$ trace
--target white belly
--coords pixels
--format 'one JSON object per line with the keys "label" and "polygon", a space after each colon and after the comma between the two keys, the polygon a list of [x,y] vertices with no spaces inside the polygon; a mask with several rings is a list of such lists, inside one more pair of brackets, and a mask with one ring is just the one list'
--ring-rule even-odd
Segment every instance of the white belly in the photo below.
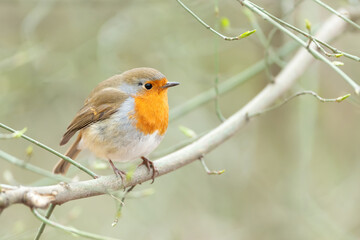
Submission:
{"label": "white belly", "polygon": [[79,149],[88,149],[98,157],[105,160],[111,159],[113,161],[125,162],[134,160],[139,158],[142,156],[146,157],[159,145],[163,137],[156,130],[154,133],[145,135],[134,127],[133,119],[129,119],[129,114],[130,109],[133,109],[134,99],[130,97],[122,104],[121,108],[108,119],[94,123],[85,129],[83,131],[81,140],[79,144]]}
{"label": "white belly", "polygon": [[155,133],[147,135],[143,135],[140,139],[135,141],[132,143],[125,145],[127,146],[116,145],[117,149],[115,152],[107,153],[107,158],[112,160],[115,161],[125,162],[126,161],[131,161],[139,158],[142,156],[147,157],[160,143],[162,139],[162,138],[156,131]]}

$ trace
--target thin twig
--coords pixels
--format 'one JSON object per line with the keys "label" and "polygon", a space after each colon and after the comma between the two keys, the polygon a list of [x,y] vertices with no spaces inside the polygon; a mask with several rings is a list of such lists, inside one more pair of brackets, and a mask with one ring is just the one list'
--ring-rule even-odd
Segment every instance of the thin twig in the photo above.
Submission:
{"label": "thin twig", "polygon": [[310,21],[306,19],[305,21],[307,30],[308,30],[309,37],[308,39],[306,48],[309,49],[311,45],[311,43],[314,43],[321,52],[322,50],[323,54],[324,54],[329,57],[335,57],[337,58],[343,56],[343,54],[330,53],[325,50],[322,46],[317,40],[313,38],[312,33],[311,23]]}
{"label": "thin twig", "polygon": [[290,101],[295,98],[302,95],[311,95],[318,99],[319,101],[324,102],[341,102],[346,99],[351,95],[349,94],[347,94],[343,96],[337,98],[333,98],[329,99],[320,97],[318,94],[312,91],[303,91],[294,94],[286,99],[280,103],[267,109],[260,111],[256,113],[250,114],[246,117],[250,118],[248,119],[259,116],[273,110],[278,108],[282,106]]}
{"label": "thin twig", "polygon": [[[261,43],[264,47],[265,48],[265,52],[264,57],[266,65],[265,71],[268,76],[271,83],[275,82],[274,81],[274,77],[271,72],[270,69],[270,65],[269,59],[272,58],[273,62],[281,68],[284,68],[287,64],[276,54],[271,46],[271,44],[273,37],[278,29],[274,27],[266,37],[260,26],[253,12],[248,9],[246,9],[243,11],[248,18],[252,27],[258,31],[256,33],[259,38]],[[285,13],[284,12],[283,17],[287,16],[294,11],[299,4],[301,4],[302,0],[296,3],[294,7]]]}
{"label": "thin twig", "polygon": [[[220,66],[219,59],[219,42],[217,37],[215,40],[214,38],[214,63],[215,73],[214,88],[216,96],[214,100],[215,104],[215,108],[216,114],[219,120],[222,122],[226,119],[225,118],[222,113],[220,108],[219,101],[219,64]],[[218,8],[218,4],[217,0],[215,0],[215,9],[216,21],[215,28],[218,28],[220,19],[219,20]]]}
{"label": "thin twig", "polygon": [[[270,68],[269,58],[275,58],[274,61],[274,63],[278,65],[281,69],[285,67],[286,66],[286,62],[279,57],[281,56],[279,56],[272,51],[271,44],[274,37],[278,30],[278,29],[274,27],[269,33],[267,37],[267,41],[265,45],[265,50],[266,48],[265,55],[265,59],[266,63]],[[293,13],[297,8],[304,0],[298,0],[291,9],[284,13],[283,14],[283,18],[285,18]],[[270,79],[271,77],[271,82],[274,82],[274,77],[270,71],[269,70]],[[255,20],[253,21],[256,21],[256,19],[251,11],[247,9],[253,16],[251,17]]]}
{"label": "thin twig", "polygon": [[329,11],[336,15],[342,19],[346,22],[348,23],[359,30],[360,30],[360,26],[356,23],[350,19],[348,18],[343,14],[330,7],[330,6],[319,0],[312,0],[317,3]]}
{"label": "thin twig", "polygon": [[[277,21],[272,18],[274,17],[269,16],[270,14],[263,9],[255,5],[251,2],[247,0],[238,0],[241,4],[245,6],[260,16],[267,20],[276,27],[283,32],[293,39],[305,48],[306,48],[307,44],[307,43],[302,40],[294,34],[284,27]],[[310,47],[306,49],[314,56],[314,57],[323,61],[324,62],[331,68],[341,76],[346,82],[353,87],[356,94],[360,94],[360,86],[352,79],[349,76],[336,66],[330,61],[318,52],[313,49]],[[318,39],[314,37],[313,37],[313,39]]]}
{"label": "thin twig", "polygon": [[68,233],[74,234],[79,236],[91,239],[102,240],[115,240],[114,238],[106,237],[99,235],[83,231],[79,230],[75,228],[62,225],[58,223],[52,221],[48,219],[43,216],[34,208],[33,207],[32,211],[35,216],[41,221],[51,226],[64,231]]}
{"label": "thin twig", "polygon": [[229,41],[240,40],[250,35],[256,31],[254,30],[248,31],[238,36],[234,37],[229,37],[222,34],[212,28],[199,17],[192,11],[183,3],[179,0],[175,0],[189,13],[199,22],[207,29],[214,33],[223,39]]}
{"label": "thin twig", "polygon": [[223,115],[220,108],[219,101],[219,88],[218,90],[219,79],[218,74],[215,78],[215,88],[214,86],[216,96],[215,99],[215,108],[216,114],[218,118],[221,122],[225,121],[226,119]]}
{"label": "thin twig", "polygon": [[118,221],[121,216],[122,209],[125,204],[125,202],[124,204],[126,198],[130,191],[131,192],[133,190],[136,185],[134,185],[130,187],[125,193],[118,203],[119,203],[118,208],[116,214],[116,216],[112,224],[112,227],[116,226],[118,222]]}
{"label": "thin twig", "polygon": [[343,54],[331,53],[327,52],[319,43],[317,40],[310,37],[309,40],[309,45],[312,41],[323,53],[324,54],[329,57],[338,57],[343,56]]}
{"label": "thin twig", "polygon": [[71,182],[71,179],[60,175],[53,174],[52,172],[45,170],[44,169],[33,165],[23,160],[21,160],[1,150],[0,151],[0,158],[1,158],[9,162],[22,168],[26,169],[35,173],[46,177],[57,181],[62,181]]}
{"label": "thin twig", "polygon": [[[248,10],[250,9],[245,9],[244,12],[245,14],[248,18],[252,27],[256,29],[257,29],[256,35],[260,41],[261,44],[264,48],[265,70],[267,77],[268,75],[269,82],[273,83],[274,81],[274,77],[271,73],[270,69],[269,58],[271,56],[277,57],[276,54],[272,54],[272,48],[270,44],[271,38],[269,39],[265,36],[264,32],[258,23],[256,18],[252,11]],[[279,60],[275,58],[273,63],[277,64]]]}
{"label": "thin twig", "polygon": [[[39,240],[46,226],[46,222],[42,222],[42,223],[38,231],[36,236],[35,236],[34,240]],[[52,204],[50,204],[49,208],[46,213],[45,218],[48,219],[49,219],[52,214],[54,209],[56,205]]]}
{"label": "thin twig", "polygon": [[205,162],[203,157],[200,157],[199,159],[204,169],[208,175],[220,175],[224,173],[225,171],[225,169],[217,171],[213,170],[210,170],[207,166]]}
{"label": "thin twig", "polygon": [[26,126],[25,128],[22,129],[10,134],[0,134],[0,139],[11,139],[21,137],[21,135],[25,133],[27,130]]}
{"label": "thin twig", "polygon": [[[247,0],[237,0],[237,1],[253,10],[252,8],[256,8],[256,9],[275,21],[299,33],[308,38],[310,38],[314,41],[316,41],[322,45],[328,48],[336,54],[343,54],[343,56],[353,60],[358,61],[360,62],[360,57],[341,51],[332,46],[324,41],[321,40],[294,26],[276,17],[255,4]],[[264,17],[264,15],[261,16]]]}
{"label": "thin twig", "polygon": [[[77,162],[66,156],[43,144],[38,141],[31,138],[24,134],[21,134],[20,138],[21,137],[34,144],[42,148],[67,161],[78,168],[92,177],[97,177],[97,175],[89,169]],[[14,133],[19,131],[17,131],[15,130],[2,123],[0,123],[0,127]]]}

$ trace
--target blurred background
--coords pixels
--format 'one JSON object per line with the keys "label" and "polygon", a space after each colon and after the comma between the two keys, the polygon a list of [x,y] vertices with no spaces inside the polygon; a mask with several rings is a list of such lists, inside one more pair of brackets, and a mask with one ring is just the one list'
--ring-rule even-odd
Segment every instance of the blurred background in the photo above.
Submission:
{"label": "blurred background", "polygon": [[[360,179],[359,142],[360,99],[354,95],[342,103],[322,103],[310,96],[299,97],[282,107],[254,119],[234,137],[204,157],[209,168],[216,170],[226,169],[225,173],[219,176],[208,176],[198,161],[158,179],[152,185],[145,183],[134,189],[155,192],[145,197],[127,200],[118,223],[115,227],[111,226],[116,214],[116,202],[109,196],[101,196],[69,202],[55,209],[52,219],[59,223],[106,236],[124,239],[293,239],[327,239],[358,239],[360,235],[360,198],[359,183]],[[65,152],[67,146],[60,147],[59,142],[66,128],[90,91],[101,81],[113,75],[135,67],[146,66],[156,68],[165,74],[169,80],[181,82],[180,86],[169,91],[169,103],[173,114],[181,105],[207,90],[212,89],[217,75],[220,84],[262,60],[266,51],[257,33],[241,41],[226,42],[220,39],[202,26],[175,1],[63,0],[0,0],[0,122],[19,130],[28,127],[26,134],[61,152]],[[210,1],[200,0],[190,1],[185,4],[210,25],[227,35],[234,36],[255,28],[266,36],[272,33],[272,26],[258,17],[251,21],[241,5],[236,0]],[[166,137],[151,159],[155,158],[188,138],[178,129],[183,125],[201,135],[222,123],[216,115],[214,100],[171,120]],[[314,29],[318,28],[331,14],[311,0],[263,0],[255,3],[305,31],[305,19],[310,20]],[[295,52],[290,52],[276,64],[258,73],[219,98],[219,106],[225,119],[237,111],[259,92],[281,69]],[[292,91],[312,90],[327,98],[334,98],[353,92],[347,83],[325,64],[317,62],[306,71]],[[26,206],[15,205],[3,211],[0,217],[0,239],[33,239],[40,223]],[[35,146],[30,156],[25,151],[31,144],[23,139],[0,139],[0,149],[19,158],[50,171],[59,158]],[[6,184],[39,185],[56,183],[0,159],[0,182]],[[332,44],[337,48],[359,56],[360,31],[349,30]],[[78,156],[80,162],[89,166],[100,175],[112,174],[112,169],[106,169],[87,151]],[[47,226],[42,239],[79,239],[74,236]],[[357,62],[340,58],[345,64],[341,68],[355,80],[359,80],[360,70]],[[271,42],[272,55],[292,40],[276,31]],[[335,8],[360,5],[358,1],[328,1]],[[86,175],[73,168],[68,175],[82,180],[89,179]]]}

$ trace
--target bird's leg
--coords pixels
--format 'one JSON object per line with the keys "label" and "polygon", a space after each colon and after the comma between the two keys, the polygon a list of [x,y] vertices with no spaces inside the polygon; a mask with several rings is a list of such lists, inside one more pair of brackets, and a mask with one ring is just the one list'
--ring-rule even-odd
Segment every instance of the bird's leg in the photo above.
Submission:
{"label": "bird's leg", "polygon": [[126,178],[126,172],[123,171],[118,169],[114,164],[110,158],[109,161],[109,162],[116,176],[121,178],[121,179],[123,183]]}
{"label": "bird's leg", "polygon": [[155,168],[154,163],[146,158],[146,157],[142,156],[141,159],[144,161],[138,166],[143,165],[145,165],[150,172],[150,170],[151,168],[153,172],[152,176],[152,180],[151,185],[154,181],[156,173],[159,173],[157,169]]}

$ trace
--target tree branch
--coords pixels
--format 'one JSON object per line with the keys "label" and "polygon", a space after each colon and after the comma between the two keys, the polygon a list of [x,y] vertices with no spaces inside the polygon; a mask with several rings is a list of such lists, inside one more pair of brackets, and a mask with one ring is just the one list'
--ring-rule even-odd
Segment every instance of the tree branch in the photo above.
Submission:
{"label": "tree branch", "polygon": [[211,27],[199,17],[192,11],[183,3],[179,0],[176,0],[184,9],[194,17],[197,21],[201,23],[204,27],[212,32],[223,39],[229,41],[240,40],[249,36],[255,32],[257,31],[255,30],[247,31],[238,36],[234,37],[229,37],[222,34],[217,31]]}
{"label": "tree branch", "polygon": [[[316,37],[294,26],[279,18],[278,18],[266,11],[262,8],[247,0],[237,0],[241,4],[247,7],[252,10],[258,9],[258,14],[266,20],[269,20],[269,18],[286,27],[296,32],[297,32],[310,39],[317,42],[325,47],[326,47],[338,55],[338,54],[343,55],[343,56],[356,61],[360,61],[360,57],[339,50],[329,44],[325,41],[324,40],[320,40],[320,38]],[[355,8],[356,9],[351,9],[347,10],[343,9],[338,10],[339,13],[340,11],[343,15],[347,15],[349,16],[348,13],[351,12],[350,14],[350,18],[354,19],[354,20],[358,18],[359,17],[358,13],[359,9]],[[280,30],[284,32],[284,31],[280,29]]]}
{"label": "tree branch", "polygon": [[350,97],[351,94],[347,94],[336,98],[330,98],[332,99],[324,98],[320,97],[318,94],[312,91],[304,91],[293,94],[292,96],[291,96],[287,98],[282,102],[276,105],[257,113],[253,113],[252,115],[248,115],[248,118],[251,118],[259,116],[270,111],[272,111],[284,105],[295,98],[302,95],[310,95],[316,98],[321,102],[337,102],[339,103]]}
{"label": "tree branch", "polygon": [[44,169],[31,164],[23,160],[21,160],[1,150],[0,151],[0,158],[1,158],[13,164],[25,169],[43,176],[56,181],[71,181],[71,179],[60,175],[53,174],[52,172],[45,170]]}
{"label": "tree branch", "polygon": [[33,214],[40,220],[45,223],[53,227],[63,230],[76,236],[80,236],[85,237],[90,239],[105,240],[116,240],[116,239],[95,234],[79,230],[75,228],[61,225],[61,224],[54,222],[41,215],[36,209],[32,209]]}
{"label": "tree branch", "polygon": [[[39,240],[42,234],[43,233],[47,223],[44,221],[43,221],[40,227],[39,228],[39,229],[36,236],[35,236],[34,240]],[[54,212],[55,206],[54,204],[50,204],[49,208],[46,213],[45,218],[45,219],[49,219],[52,214],[53,210]],[[39,219],[42,220],[42,218]]]}
{"label": "tree branch", "polygon": [[[262,111],[274,103],[274,101],[287,91],[306,70],[315,59],[309,53],[307,49],[301,48],[284,69],[275,77],[275,83],[270,83],[256,96],[245,106],[217,127],[193,143],[185,147],[154,162],[155,166],[159,172],[157,176],[164,175],[184,166],[202,157],[231,137],[248,122],[246,117],[250,114]],[[150,180],[153,175],[147,171],[145,166],[138,167],[130,180],[126,180],[124,183],[114,175],[108,176],[102,176],[96,179],[86,181],[67,183],[60,183],[56,185],[37,187],[29,187],[21,186],[17,188],[1,185],[0,202],[0,210],[16,203],[21,203],[31,207],[40,208],[45,208],[51,203],[56,205],[65,203],[72,200],[105,194],[114,191]],[[344,32],[346,23],[341,19],[334,15],[328,19],[317,35],[325,41],[330,41]],[[317,47],[312,43],[309,47],[313,49]]]}
{"label": "tree branch", "polygon": [[345,21],[349,24],[358,29],[359,30],[360,30],[360,26],[356,23],[350,19],[342,13],[332,8],[328,5],[319,0],[312,0],[317,3],[326,9],[339,17]]}
{"label": "tree branch", "polygon": [[19,137],[23,138],[32,143],[44,149],[49,152],[50,152],[59,157],[67,161],[78,168],[86,173],[92,177],[96,177],[98,176],[89,169],[83,166],[79,163],[64,155],[58,152],[42,143],[36,140],[31,138],[20,131],[17,131],[13,129],[2,123],[0,123],[0,127],[14,133]]}
{"label": "tree branch", "polygon": [[[359,95],[360,93],[360,86],[344,72],[335,65],[325,57],[318,52],[315,47],[309,48],[307,43],[303,41],[298,37],[280,24],[280,23],[284,24],[288,27],[299,32],[303,32],[302,31],[283,21],[270,14],[263,9],[258,6],[247,0],[236,0],[245,6],[255,13],[262,17],[287,35],[307,49],[315,58],[320,60],[327,64],[331,68],[336,72],[346,81],[353,87],[356,94]],[[338,36],[338,33],[335,33],[332,25],[328,24],[324,24],[323,29],[327,28],[334,34]],[[338,26],[342,28],[336,29],[340,32],[343,32],[347,25]],[[324,39],[321,37],[312,37],[311,35],[311,40],[321,42],[317,39]],[[325,39],[323,42],[327,42]],[[332,16],[335,17],[337,16]]]}

